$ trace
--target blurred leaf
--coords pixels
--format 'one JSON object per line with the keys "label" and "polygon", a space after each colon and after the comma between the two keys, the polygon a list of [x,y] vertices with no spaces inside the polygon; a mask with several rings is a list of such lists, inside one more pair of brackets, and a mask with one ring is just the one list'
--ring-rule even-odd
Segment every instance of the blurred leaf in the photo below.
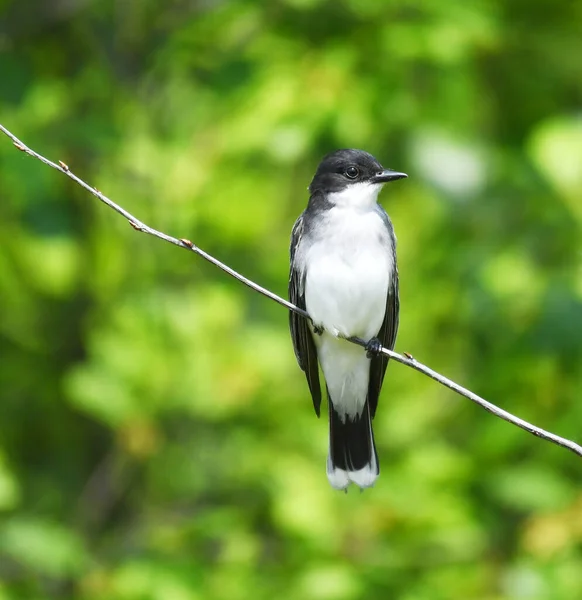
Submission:
{"label": "blurred leaf", "polygon": [[15,476],[10,469],[4,456],[0,453],[0,510],[9,510],[15,508],[18,504],[20,500],[20,490],[18,482]]}
{"label": "blurred leaf", "polygon": [[488,479],[488,485],[491,494],[513,508],[528,510],[535,510],[555,508],[565,505],[573,496],[573,490],[571,485],[564,481],[552,471],[537,465],[529,465],[527,466],[514,466],[510,468],[501,469],[493,476]]}
{"label": "blurred leaf", "polygon": [[13,559],[27,568],[33,569],[45,575],[61,577],[69,576],[79,573],[87,561],[87,555],[80,538],[74,531],[50,520],[37,519],[31,518],[16,518],[6,522],[0,530],[0,549]]}
{"label": "blurred leaf", "polygon": [[582,220],[579,204],[574,202],[574,197],[578,197],[582,191],[582,174],[579,168],[582,157],[582,119],[578,117],[558,117],[543,122],[533,131],[529,145],[529,149],[538,168],[544,175],[569,202],[569,206],[578,216]]}

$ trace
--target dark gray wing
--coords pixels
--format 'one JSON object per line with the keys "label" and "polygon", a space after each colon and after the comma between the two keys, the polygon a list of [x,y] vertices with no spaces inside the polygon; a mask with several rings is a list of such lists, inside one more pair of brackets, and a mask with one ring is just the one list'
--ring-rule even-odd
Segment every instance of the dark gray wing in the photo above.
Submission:
{"label": "dark gray wing", "polygon": [[[289,315],[289,324],[296,357],[300,367],[305,373],[311,394],[316,414],[320,417],[321,391],[319,378],[317,354],[314,342],[307,319],[290,310]],[[305,310],[304,275],[296,268],[295,261],[296,250],[304,231],[304,215],[302,214],[293,227],[290,250],[290,261],[289,298],[292,303]]]}
{"label": "dark gray wing", "polygon": [[[394,261],[394,271],[392,279],[389,285],[384,319],[380,330],[377,336],[384,347],[392,350],[395,344],[399,321],[399,289],[398,272],[396,264],[396,254],[394,249],[393,259]],[[371,359],[368,395],[371,416],[374,417],[378,403],[379,396],[387,366],[389,358],[382,354]]]}

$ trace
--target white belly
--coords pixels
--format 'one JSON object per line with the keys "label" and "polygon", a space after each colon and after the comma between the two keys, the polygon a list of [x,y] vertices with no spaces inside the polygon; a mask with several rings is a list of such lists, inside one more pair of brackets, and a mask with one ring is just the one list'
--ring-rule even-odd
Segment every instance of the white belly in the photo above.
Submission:
{"label": "white belly", "polygon": [[384,319],[388,287],[394,269],[391,243],[382,219],[375,211],[362,212],[333,208],[318,240],[311,244],[305,256],[306,271],[305,290],[306,308],[316,325],[323,327],[324,333],[320,336],[314,335],[320,361],[334,406],[340,414],[353,416],[360,413],[364,405],[367,393],[370,361],[361,348],[336,336],[357,336],[367,340],[377,335]]}
{"label": "white belly", "polygon": [[357,336],[368,339],[376,335],[380,329],[384,316],[388,288],[389,266],[388,257],[367,252],[360,252],[347,261],[340,257],[323,255],[316,261],[310,264],[305,283],[305,297],[307,310],[316,324],[320,325],[334,336]]}

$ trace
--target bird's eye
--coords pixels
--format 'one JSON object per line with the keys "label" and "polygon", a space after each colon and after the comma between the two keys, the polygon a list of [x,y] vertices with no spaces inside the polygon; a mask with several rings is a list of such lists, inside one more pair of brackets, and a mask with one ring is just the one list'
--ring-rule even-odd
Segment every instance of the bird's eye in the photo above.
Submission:
{"label": "bird's eye", "polygon": [[359,172],[358,168],[354,166],[349,166],[345,171],[345,176],[349,178],[350,179],[354,179],[358,177],[359,173]]}

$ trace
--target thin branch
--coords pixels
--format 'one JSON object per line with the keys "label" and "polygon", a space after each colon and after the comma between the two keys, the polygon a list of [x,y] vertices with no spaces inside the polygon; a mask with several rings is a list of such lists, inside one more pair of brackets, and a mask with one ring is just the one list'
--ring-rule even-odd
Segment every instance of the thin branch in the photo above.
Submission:
{"label": "thin branch", "polygon": [[13,141],[14,146],[19,150],[66,175],[87,191],[118,213],[125,217],[131,226],[136,230],[153,236],[180,247],[192,251],[252,289],[306,318],[310,318],[308,314],[303,310],[250,280],[240,274],[201,249],[186,239],[178,239],[156,230],[142,222],[106,196],[96,188],[91,186],[74,174],[64,162],[60,161],[56,164],[33,150],[27,146],[0,123],[0,130]]}
{"label": "thin branch", "polygon": [[[195,253],[252,289],[305,318],[310,319],[307,312],[243,276],[201,249],[188,240],[175,238],[152,228],[141,221],[93,187],[89,185],[73,173],[66,164],[61,161],[57,164],[39,154],[24,144],[21,140],[0,124],[0,130],[11,139],[17,149],[37,159],[43,163],[63,173],[115,211],[127,219],[132,227],[138,231],[148,234]],[[397,362],[412,368],[431,378],[446,387],[477,404],[497,417],[506,421],[540,438],[566,448],[582,457],[582,447],[574,442],[539,428],[523,420],[489,402],[476,394],[434,371],[416,360],[409,354],[402,355],[387,348],[381,348],[381,352]],[[364,348],[368,341],[355,337],[345,339]]]}

